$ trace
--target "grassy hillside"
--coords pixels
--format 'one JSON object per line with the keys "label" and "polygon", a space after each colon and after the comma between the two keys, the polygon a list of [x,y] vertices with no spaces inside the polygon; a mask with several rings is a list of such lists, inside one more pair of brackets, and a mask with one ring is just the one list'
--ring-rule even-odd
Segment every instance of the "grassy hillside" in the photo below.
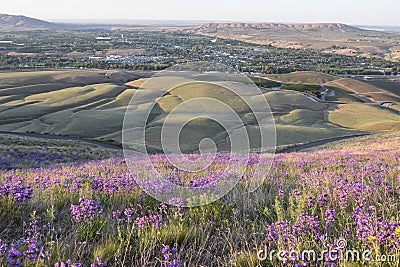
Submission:
{"label": "grassy hillside", "polygon": [[[148,104],[157,103],[151,115],[149,133],[154,139],[148,141],[153,147],[160,147],[159,139],[161,128],[170,112],[185,101],[201,97],[207,97],[219,100],[231,107],[243,120],[252,139],[257,140],[256,128],[252,113],[240,98],[218,86],[212,86],[192,80],[190,84],[178,87],[156,100],[154,96],[172,85],[189,82],[190,80],[176,77],[148,79],[143,78],[126,81],[130,76],[137,77],[136,73],[111,73],[110,79],[100,72],[94,71],[85,72],[77,71],[54,71],[50,72],[0,73],[0,130],[7,131],[46,133],[78,136],[112,142],[121,143],[121,130],[126,109],[133,95],[140,99],[136,111],[142,111]],[[333,108],[328,104],[310,99],[300,92],[292,91],[264,91],[260,94],[251,96],[250,100],[260,104],[266,98],[275,119],[278,137],[278,146],[282,146],[353,134],[361,130],[397,130],[398,114],[362,105],[341,106]],[[188,151],[198,148],[196,142],[207,136],[216,136],[221,147],[226,147],[226,131],[206,120],[201,120],[191,123],[182,139],[191,144],[184,148]],[[285,82],[306,82],[310,84],[306,86],[295,84],[289,85],[289,89],[319,87],[321,83],[333,78],[324,74],[308,73],[296,73],[281,76],[287,78]],[[225,115],[222,106],[212,106],[206,102],[198,106],[180,111],[173,119],[177,123],[186,120],[188,114],[201,114],[207,111],[224,119]],[[326,99],[347,102],[361,101],[359,97],[351,96],[352,92],[335,87],[335,96]],[[371,110],[380,116],[366,116]],[[362,114],[369,120],[365,122],[358,114]],[[354,115],[358,123],[350,123]],[[360,91],[364,88],[359,85],[360,94],[371,91]],[[351,120],[346,120],[346,116],[351,116]]]}
{"label": "grassy hillside", "polygon": [[336,101],[346,103],[350,103],[357,102],[361,103],[364,102],[362,97],[359,97],[355,94],[354,93],[347,90],[341,89],[338,87],[324,86],[335,93],[333,94],[335,95],[330,95],[326,96],[325,100],[328,101]]}
{"label": "grassy hillside", "polygon": [[361,96],[369,99],[375,102],[383,102],[387,101],[394,102],[400,102],[400,91],[396,93],[388,90],[379,88],[361,81],[349,78],[345,78],[326,83],[325,85],[328,86],[338,87],[349,92],[357,94]]}
{"label": "grassy hillside", "polygon": [[400,105],[398,104],[390,106],[390,108],[399,112],[400,112]]}
{"label": "grassy hillside", "polygon": [[384,90],[388,92],[396,95],[400,98],[400,77],[393,77],[389,76],[387,77],[382,77],[374,78],[370,80],[363,80],[364,83],[371,85]]}
{"label": "grassy hillside", "polygon": [[330,151],[343,151],[341,152],[350,151],[357,151],[361,154],[368,154],[372,150],[386,150],[391,146],[392,142],[397,143],[400,137],[398,132],[394,131],[395,132],[382,132],[360,137],[357,137],[350,139],[333,142],[319,146],[307,149],[301,150],[305,152]]}
{"label": "grassy hillside", "polygon": [[304,71],[306,72],[296,72],[285,74],[279,74],[269,75],[265,76],[272,80],[278,81],[283,83],[296,84],[302,84],[321,85],[326,83],[332,81],[339,79],[339,78],[332,75],[316,72],[308,72]]}
{"label": "grassy hillside", "polygon": [[[31,88],[36,93],[40,90],[44,90],[46,89],[41,89],[43,85],[51,86],[51,84],[64,85],[64,88],[75,86],[80,86],[93,84],[110,82],[123,85],[121,84],[138,78],[144,74],[135,72],[112,71],[96,70],[58,70],[56,71],[32,71],[10,72],[6,72],[0,73],[0,88],[14,89],[14,87],[38,85],[38,87],[33,87]],[[29,95],[32,91],[25,92]]]}
{"label": "grassy hillside", "polygon": [[400,120],[399,116],[386,110],[376,107],[370,105],[356,104],[348,104],[344,105],[338,105],[329,109],[329,121],[335,124],[348,128],[371,131],[382,131],[387,130],[396,131],[400,131]]}
{"label": "grassy hillside", "polygon": [[1,151],[0,158],[0,169],[10,169],[21,168],[19,169],[45,167],[74,162],[82,162],[92,160],[99,160],[122,156],[122,151],[115,149],[107,148],[97,145],[74,140],[46,139],[46,135],[41,138],[38,137],[22,136],[10,134],[4,134],[0,133],[0,147]]}
{"label": "grassy hillside", "polygon": [[[147,157],[135,159],[131,166],[135,174],[130,172],[123,158],[115,158],[101,161],[77,162],[44,168],[0,170],[0,210],[3,220],[0,221],[1,259],[3,265],[11,265],[16,260],[27,266],[65,266],[72,262],[74,266],[171,266],[273,266],[277,267],[307,265],[308,261],[303,258],[294,257],[284,261],[276,255],[264,260],[257,258],[257,253],[265,248],[293,253],[292,245],[299,251],[312,250],[318,255],[333,253],[329,260],[339,267],[349,266],[348,262],[338,261],[335,243],[340,242],[355,251],[366,251],[373,258],[388,254],[398,257],[400,222],[398,215],[400,207],[399,189],[400,187],[398,161],[400,142],[399,131],[391,134],[364,137],[315,152],[280,154],[275,156],[271,169],[256,169],[256,163],[266,166],[271,160],[251,154],[251,163],[244,174],[229,170],[229,176],[233,172],[238,178],[238,185],[222,198],[210,204],[197,207],[185,207],[197,199],[174,196],[163,202],[155,199],[137,183],[138,174],[151,183],[152,189],[167,192],[173,187],[156,180],[147,165]],[[181,184],[206,191],[209,185],[216,191],[220,189],[215,181],[226,178],[222,175],[228,167],[229,155],[217,154],[217,160],[210,167],[194,172],[188,172],[175,167],[162,154],[150,157],[160,172],[168,173],[169,183]],[[264,178],[258,190],[252,193],[248,192],[249,181],[259,176]],[[24,159],[34,161],[38,158],[36,153],[28,153]],[[397,260],[385,261],[385,266],[394,267],[398,265]],[[198,199],[203,200],[209,196],[204,194]],[[196,155],[186,155],[194,160]],[[170,155],[175,160],[180,158]]]}

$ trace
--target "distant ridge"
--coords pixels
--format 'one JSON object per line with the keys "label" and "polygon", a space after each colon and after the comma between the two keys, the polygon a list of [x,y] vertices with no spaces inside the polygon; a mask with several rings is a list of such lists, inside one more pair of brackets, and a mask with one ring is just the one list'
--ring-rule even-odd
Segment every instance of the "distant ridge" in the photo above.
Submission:
{"label": "distant ridge", "polygon": [[340,23],[306,23],[302,24],[298,23],[240,23],[231,22],[227,23],[207,23],[186,28],[185,32],[191,34],[197,34],[210,37],[233,40],[262,45],[269,45],[280,48],[301,49],[310,49],[319,51],[325,53],[333,53],[348,56],[359,56],[384,58],[390,60],[396,60],[399,58],[397,46],[400,39],[400,34],[392,32],[379,31],[372,29],[364,29]]}
{"label": "distant ridge", "polygon": [[16,15],[0,14],[0,26],[18,27],[33,28],[55,28],[56,24],[41,20],[24,16],[20,15]]}
{"label": "distant ridge", "polygon": [[327,29],[331,30],[346,31],[357,31],[361,29],[341,23],[320,23],[298,24],[271,23],[207,23],[199,26],[193,27],[198,30],[215,29],[228,29],[226,28],[235,29],[287,29],[308,30]]}
{"label": "distant ridge", "polygon": [[[217,23],[211,22],[213,23],[206,23],[199,25],[192,26],[192,29],[196,31],[206,31],[222,29],[280,29],[309,30],[325,29],[343,31],[356,31],[361,29],[340,23],[324,23],[302,24],[267,23],[253,23],[227,22]],[[50,22],[25,16],[21,15],[0,14],[0,26],[24,28],[43,28],[47,29],[68,28],[75,28],[82,26],[97,28],[102,25],[105,26],[111,26],[116,23],[97,23],[80,21],[80,23],[68,23],[64,20],[62,23]],[[119,21],[118,25],[125,25],[124,21]],[[136,23],[136,25],[140,25],[140,23]],[[160,22],[157,24],[161,24],[161,20]]]}

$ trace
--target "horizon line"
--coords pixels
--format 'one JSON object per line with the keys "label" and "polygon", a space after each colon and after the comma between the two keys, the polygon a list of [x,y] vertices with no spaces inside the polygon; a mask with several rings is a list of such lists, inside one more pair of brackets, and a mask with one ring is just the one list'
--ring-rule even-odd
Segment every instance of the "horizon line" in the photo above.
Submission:
{"label": "horizon line", "polygon": [[250,20],[242,20],[220,19],[184,19],[162,18],[100,18],[44,18],[32,17],[27,15],[19,14],[8,14],[0,12],[0,15],[21,16],[34,19],[42,20],[47,22],[60,23],[69,23],[74,24],[80,22],[90,22],[94,24],[100,24],[103,22],[108,22],[116,21],[110,24],[121,24],[122,21],[129,22],[141,21],[152,22],[169,22],[192,23],[258,23],[281,24],[342,24],[351,26],[372,27],[400,27],[400,25],[388,24],[379,24],[357,23],[351,23],[334,21],[317,21],[319,22],[312,21],[306,22],[284,21],[272,21]]}

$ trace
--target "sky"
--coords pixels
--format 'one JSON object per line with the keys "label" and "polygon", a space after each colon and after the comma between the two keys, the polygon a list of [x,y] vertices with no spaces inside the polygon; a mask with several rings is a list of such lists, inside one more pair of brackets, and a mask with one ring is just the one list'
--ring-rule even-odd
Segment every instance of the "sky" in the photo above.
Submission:
{"label": "sky", "polygon": [[345,23],[353,25],[373,25],[400,26],[400,1],[396,0],[276,0],[199,0],[193,1],[187,0],[78,0],[1,0],[0,13],[16,15],[23,15],[40,19],[54,20],[59,19],[103,19],[107,20],[120,19],[194,20],[210,21],[265,22],[284,22],[301,23],[336,22]]}

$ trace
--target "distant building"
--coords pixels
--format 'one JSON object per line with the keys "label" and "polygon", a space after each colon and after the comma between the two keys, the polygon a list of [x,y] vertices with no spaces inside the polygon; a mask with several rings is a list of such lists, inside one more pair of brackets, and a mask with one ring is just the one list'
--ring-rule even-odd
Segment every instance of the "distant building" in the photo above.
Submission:
{"label": "distant building", "polygon": [[269,89],[267,90],[274,91],[280,91],[282,86],[278,87],[267,88]]}
{"label": "distant building", "polygon": [[381,103],[381,107],[384,108],[388,108],[392,105],[394,104],[391,102],[383,102],[385,103]]}
{"label": "distant building", "polygon": [[101,44],[110,44],[110,43],[113,39],[110,37],[96,37],[96,41]]}
{"label": "distant building", "polygon": [[110,37],[96,37],[96,40],[99,41],[110,41],[113,39]]}
{"label": "distant building", "polygon": [[103,57],[94,56],[90,56],[89,59],[90,60],[98,61],[105,60],[105,58]]}
{"label": "distant building", "polygon": [[15,44],[14,41],[8,41],[2,40],[1,39],[0,44]]}

